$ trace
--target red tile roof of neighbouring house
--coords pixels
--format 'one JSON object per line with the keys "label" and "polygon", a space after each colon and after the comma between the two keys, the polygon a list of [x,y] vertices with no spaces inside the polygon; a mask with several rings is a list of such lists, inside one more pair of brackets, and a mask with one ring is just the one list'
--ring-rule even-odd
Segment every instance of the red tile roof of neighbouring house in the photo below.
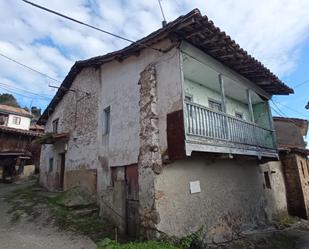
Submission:
{"label": "red tile roof of neighbouring house", "polygon": [[92,67],[98,67],[105,63],[115,60],[121,61],[133,55],[137,55],[142,49],[148,48],[161,41],[169,37],[177,41],[185,40],[200,49],[220,62],[254,83],[270,95],[288,95],[294,91],[286,85],[275,75],[260,62],[250,55],[225,33],[215,26],[213,22],[208,20],[207,16],[202,16],[198,9],[194,9],[186,15],[182,16],[171,22],[162,28],[120,50],[101,56],[94,57],[86,60],[75,62],[68,74],[65,78],[53,99],[45,110],[38,122],[40,124],[45,124],[48,118],[67,91],[71,86],[75,78],[83,68]]}
{"label": "red tile roof of neighbouring house", "polygon": [[0,104],[0,112],[4,112],[5,113],[18,115],[28,117],[32,117],[32,114],[29,112],[23,109],[24,108],[15,107],[7,105]]}
{"label": "red tile roof of neighbouring house", "polygon": [[35,124],[30,126],[30,130],[35,131],[40,131],[44,132],[45,128],[46,127],[39,125]]}
{"label": "red tile roof of neighbouring house", "polygon": [[5,126],[0,125],[0,133],[6,133],[20,135],[28,136],[33,137],[38,137],[42,136],[42,133],[38,132],[35,132],[30,130],[18,129]]}

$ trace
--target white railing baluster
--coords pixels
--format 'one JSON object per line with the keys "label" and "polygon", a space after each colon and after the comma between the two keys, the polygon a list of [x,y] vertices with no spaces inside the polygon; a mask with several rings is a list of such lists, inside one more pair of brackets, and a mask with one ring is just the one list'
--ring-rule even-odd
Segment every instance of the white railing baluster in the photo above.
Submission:
{"label": "white railing baluster", "polygon": [[185,120],[186,130],[189,134],[207,137],[222,140],[227,140],[235,143],[239,143],[263,147],[268,148],[275,148],[274,140],[273,131],[260,127],[254,123],[239,119],[228,114],[212,110],[209,108],[190,102],[185,102],[186,106],[186,115]]}

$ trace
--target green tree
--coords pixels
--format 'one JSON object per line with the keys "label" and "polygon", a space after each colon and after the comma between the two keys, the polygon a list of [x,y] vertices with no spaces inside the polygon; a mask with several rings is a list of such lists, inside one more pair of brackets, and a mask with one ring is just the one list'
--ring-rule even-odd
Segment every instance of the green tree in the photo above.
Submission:
{"label": "green tree", "polygon": [[2,94],[0,94],[0,104],[8,105],[11,106],[16,107],[20,107],[20,106],[16,99],[12,94],[4,93]]}

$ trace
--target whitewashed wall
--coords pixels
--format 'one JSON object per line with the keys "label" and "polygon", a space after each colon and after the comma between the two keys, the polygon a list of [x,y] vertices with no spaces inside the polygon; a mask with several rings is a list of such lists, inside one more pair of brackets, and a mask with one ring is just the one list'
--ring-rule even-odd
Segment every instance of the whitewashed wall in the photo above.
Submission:
{"label": "whitewashed wall", "polygon": [[[17,115],[13,114],[9,114],[8,118],[8,122],[7,126],[13,128],[27,130],[31,129],[30,128],[31,118]],[[15,117],[19,117],[21,120],[19,125],[13,123],[14,116]]]}

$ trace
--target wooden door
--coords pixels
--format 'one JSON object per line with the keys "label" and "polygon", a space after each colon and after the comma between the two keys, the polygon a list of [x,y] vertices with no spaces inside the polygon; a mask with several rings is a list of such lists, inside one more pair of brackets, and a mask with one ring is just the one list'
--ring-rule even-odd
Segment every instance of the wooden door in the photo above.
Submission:
{"label": "wooden door", "polygon": [[127,234],[131,237],[138,237],[139,217],[139,196],[138,175],[138,166],[136,165],[129,165],[131,166],[126,166],[126,214]]}
{"label": "wooden door", "polygon": [[60,182],[60,189],[63,190],[64,188],[64,182],[65,166],[65,153],[58,154],[60,155],[60,180],[59,178]]}

